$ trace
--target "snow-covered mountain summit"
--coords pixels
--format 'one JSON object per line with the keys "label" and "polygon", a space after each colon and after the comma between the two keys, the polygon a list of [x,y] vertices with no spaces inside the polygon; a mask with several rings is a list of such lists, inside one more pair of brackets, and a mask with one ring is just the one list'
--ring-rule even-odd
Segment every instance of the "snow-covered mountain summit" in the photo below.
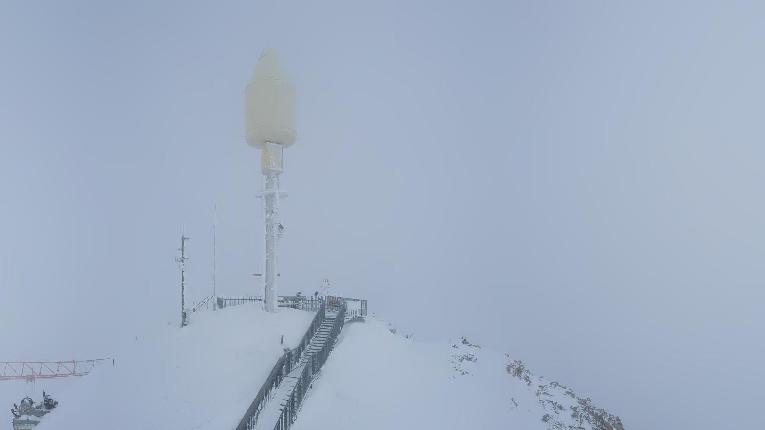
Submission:
{"label": "snow-covered mountain summit", "polygon": [[[335,347],[310,388],[294,423],[295,430],[326,429],[395,429],[400,428],[445,429],[462,428],[544,430],[620,430],[624,428],[619,418],[597,407],[562,384],[534,376],[524,364],[503,353],[474,344],[464,337],[449,343],[424,342],[396,334],[389,325],[372,317],[363,322],[347,322]],[[165,429],[212,429],[228,430],[235,427],[286,346],[295,346],[310,323],[314,314],[289,308],[272,315],[255,306],[239,306],[217,312],[201,313],[184,329],[169,325],[129,339],[118,349],[115,360],[80,379],[42,380],[33,385],[16,380],[0,386],[0,398],[9,406],[24,395],[38,396],[40,390],[49,390],[62,403],[40,423],[39,429],[62,428]]]}
{"label": "snow-covered mountain summit", "polygon": [[295,424],[297,430],[330,428],[351,429],[362,427],[369,429],[416,428],[439,429],[466,428],[544,430],[624,430],[619,417],[596,407],[589,398],[582,398],[571,389],[559,383],[534,376],[524,364],[507,355],[472,343],[463,337],[449,344],[422,342],[394,334],[385,323],[369,318],[366,323],[354,323],[346,326],[332,355],[310,393]]}

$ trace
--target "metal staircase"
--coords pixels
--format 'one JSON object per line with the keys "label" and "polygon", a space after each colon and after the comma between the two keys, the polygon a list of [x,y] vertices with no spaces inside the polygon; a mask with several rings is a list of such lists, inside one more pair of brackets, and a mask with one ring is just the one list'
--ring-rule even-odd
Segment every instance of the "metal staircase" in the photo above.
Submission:
{"label": "metal staircase", "polygon": [[321,350],[329,337],[335,323],[336,317],[327,316],[312,339],[308,347],[304,352],[300,360],[301,365],[308,362],[313,354]]}
{"label": "metal staircase", "polygon": [[314,379],[330,354],[346,321],[366,317],[366,301],[364,301],[363,311],[354,312],[353,317],[347,318],[347,302],[345,298],[337,297],[327,297],[321,304],[312,323],[298,346],[286,352],[277,362],[272,371],[238,425],[237,430],[287,430],[295,420],[304,398]]}

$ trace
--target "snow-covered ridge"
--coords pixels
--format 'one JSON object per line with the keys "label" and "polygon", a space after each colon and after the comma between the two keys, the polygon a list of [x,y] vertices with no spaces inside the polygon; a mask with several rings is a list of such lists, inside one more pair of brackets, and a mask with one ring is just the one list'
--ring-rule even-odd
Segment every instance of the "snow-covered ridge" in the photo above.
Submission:
{"label": "snow-covered ridge", "polygon": [[533,375],[525,365],[505,354],[472,343],[463,337],[449,344],[416,341],[410,336],[398,336],[390,326],[378,320],[368,319],[366,323],[351,324],[344,329],[332,358],[325,366],[321,377],[314,385],[295,424],[297,430],[322,429],[355,429],[361,426],[366,429],[414,428],[437,429],[465,428],[543,430],[624,430],[618,417],[594,406],[589,398],[581,398],[569,387]]}
{"label": "snow-covered ridge", "polygon": [[523,382],[531,389],[535,389],[535,394],[541,407],[545,412],[541,420],[546,422],[550,430],[557,430],[561,429],[572,430],[590,429],[595,430],[625,430],[620,418],[602,409],[595,406],[590,398],[581,398],[570,388],[555,381],[548,382],[542,377],[534,378],[532,374],[520,360],[512,360],[509,354],[507,354],[508,362],[506,369],[509,374]]}
{"label": "snow-covered ridge", "polygon": [[[625,430],[619,417],[595,406],[590,398],[579,397],[572,389],[555,381],[548,381],[543,377],[535,377],[521,360],[514,360],[509,354],[505,354],[507,361],[505,368],[507,373],[528,388],[527,394],[533,393],[540,408],[539,412],[541,421],[547,424],[548,430]],[[477,366],[479,356],[481,351],[481,347],[468,341],[464,336],[452,344],[453,353],[452,360],[456,375],[462,376],[470,375],[471,370]],[[511,397],[511,408],[522,408],[521,401],[528,402],[529,396],[523,396],[523,400]]]}
{"label": "snow-covered ridge", "polygon": [[[545,430],[624,430],[621,420],[562,384],[533,375],[526,365],[508,355],[473,343],[463,337],[449,343],[417,341],[410,335],[397,335],[394,329],[379,320],[370,317],[364,322],[348,322],[343,329],[333,352],[309,390],[294,425],[294,429],[376,429],[407,428],[442,429],[463,428]],[[283,348],[296,345],[313,317],[312,313],[285,309],[276,314],[265,313],[257,306],[238,306],[217,312],[201,313],[184,329],[168,326],[132,339],[118,351],[115,367],[106,366],[81,379],[38,382],[36,389],[50,391],[61,403],[54,413],[45,418],[39,428],[188,429],[234,429],[275,362],[284,352]],[[19,392],[21,384],[11,384],[7,399],[17,401],[21,394],[40,394]]]}

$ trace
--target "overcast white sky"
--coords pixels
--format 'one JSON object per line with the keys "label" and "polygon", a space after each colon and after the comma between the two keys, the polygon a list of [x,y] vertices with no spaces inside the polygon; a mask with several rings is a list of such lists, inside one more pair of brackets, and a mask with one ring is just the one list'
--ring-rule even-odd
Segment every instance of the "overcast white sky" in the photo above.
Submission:
{"label": "overcast white sky", "polygon": [[[365,2],[7,1],[0,2],[0,321],[3,333],[22,331],[20,321],[31,316],[18,303],[34,303],[37,323],[84,328],[91,340],[177,319],[177,268],[173,261],[183,227],[190,237],[190,296],[210,294],[210,235],[213,204],[218,204],[218,287],[221,294],[254,294],[253,272],[261,272],[263,240],[258,153],[244,144],[243,90],[262,47],[276,47],[297,88],[299,141],[287,151],[282,212],[287,231],[281,251],[282,291],[311,293],[326,276],[335,293],[369,298],[371,310],[421,339],[442,339],[462,334],[529,362],[532,370],[572,386],[623,418],[628,430],[744,428],[757,418],[765,376],[763,260],[765,256],[765,206],[762,202],[765,150],[765,6],[760,2],[469,2]],[[23,344],[2,342],[0,359],[37,358]]]}

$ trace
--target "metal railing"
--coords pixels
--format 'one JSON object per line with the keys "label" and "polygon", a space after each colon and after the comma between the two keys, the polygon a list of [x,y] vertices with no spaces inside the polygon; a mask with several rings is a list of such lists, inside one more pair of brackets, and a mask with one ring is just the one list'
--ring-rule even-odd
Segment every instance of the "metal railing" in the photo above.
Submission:
{"label": "metal railing", "polygon": [[254,429],[261,411],[270,397],[271,392],[281,384],[282,380],[286,374],[284,371],[284,365],[287,358],[286,354],[278,359],[265,382],[258,392],[255,398],[246,412],[236,429],[243,430]]}
{"label": "metal railing", "polygon": [[299,295],[301,296],[279,296],[278,300],[279,300],[278,306],[292,308],[307,311],[317,311],[324,301],[322,297],[306,296]]}
{"label": "metal railing", "polygon": [[242,296],[240,297],[216,297],[217,304],[217,308],[220,309],[232,306],[252,303],[261,302],[263,301],[262,297],[252,296]]}
{"label": "metal railing", "polygon": [[317,313],[300,342],[295,348],[286,351],[277,361],[266,380],[240,422],[236,429],[239,430],[250,430],[254,428],[261,412],[269,400],[271,392],[279,386],[284,378],[293,368],[297,363],[306,347],[310,344],[310,340],[319,328],[326,317],[325,306],[322,300],[319,306]]}
{"label": "metal railing", "polygon": [[300,359],[304,351],[310,344],[313,337],[326,318],[326,305],[322,300],[320,307],[310,326],[297,346],[286,353],[288,357],[287,361],[289,368],[288,372],[291,371],[294,366]]}
{"label": "metal railing", "polygon": [[310,355],[307,362],[300,375],[296,384],[284,404],[282,404],[281,413],[273,430],[285,430],[289,429],[296,418],[305,396],[313,380],[314,375],[318,372],[325,362],[334,346],[338,336],[343,327],[345,321],[346,301],[342,298],[328,297],[328,305],[334,301],[330,299],[341,299],[333,302],[339,307],[338,313],[334,321],[333,326],[328,335],[321,348]]}
{"label": "metal railing", "polygon": [[194,313],[198,311],[205,310],[209,310],[212,308],[214,301],[214,296],[207,296],[200,301],[194,304],[189,310],[189,312]]}
{"label": "metal railing", "polygon": [[346,306],[345,318],[346,322],[356,320],[363,320],[367,315],[367,300],[363,299],[351,298],[344,297],[343,299],[347,305],[353,305],[351,306]]}
{"label": "metal railing", "polygon": [[[280,405],[281,411],[274,430],[288,430],[296,417],[305,396],[314,378],[328,358],[346,321],[365,317],[367,313],[367,300],[331,296],[323,297],[289,296],[279,296],[280,307],[289,307],[309,311],[318,311],[296,348],[289,349],[280,357],[236,428],[236,430],[253,430],[257,424],[260,414],[268,403],[275,389],[279,387],[285,377],[300,364],[301,357],[306,360],[295,385],[284,403]],[[336,313],[332,323],[332,327],[318,350],[306,352],[319,329],[327,318],[327,312]],[[222,298],[218,297],[218,308],[263,300],[260,298]],[[348,310],[348,302],[359,302],[358,308]]]}
{"label": "metal railing", "polygon": [[[304,296],[278,296],[278,306],[281,307],[293,308],[308,311],[317,311],[323,302],[322,297]],[[262,303],[264,298],[257,296],[243,296],[241,297],[216,297],[217,307],[220,309],[232,306],[253,303]],[[205,303],[209,298],[204,300],[199,303]]]}

